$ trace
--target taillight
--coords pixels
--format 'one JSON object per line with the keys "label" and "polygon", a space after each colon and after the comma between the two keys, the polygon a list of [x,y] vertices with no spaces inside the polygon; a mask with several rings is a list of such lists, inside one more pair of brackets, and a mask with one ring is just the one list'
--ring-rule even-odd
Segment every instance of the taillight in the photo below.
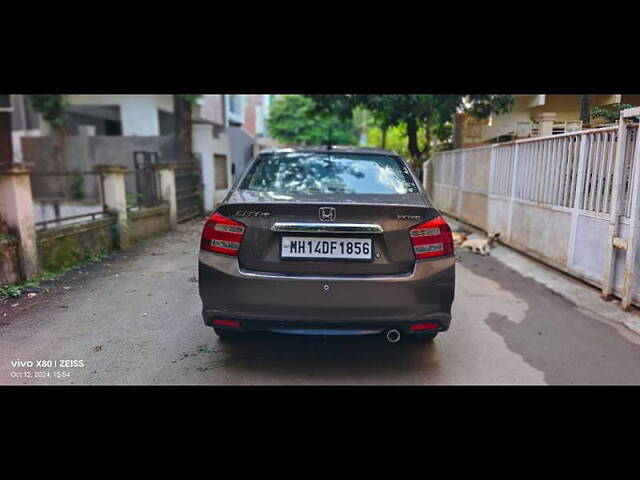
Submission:
{"label": "taillight", "polygon": [[237,256],[245,230],[245,226],[241,223],[231,219],[227,218],[216,212],[210,216],[203,229],[201,240],[201,249],[209,251],[233,256]]}
{"label": "taillight", "polygon": [[228,327],[235,328],[240,328],[240,322],[238,321],[221,319],[217,319],[213,321],[214,326],[215,325]]}
{"label": "taillight", "polygon": [[437,217],[429,221],[412,227],[409,231],[416,258],[417,259],[422,259],[440,256],[453,255],[454,251],[453,240],[450,228],[443,217]]}
{"label": "taillight", "polygon": [[436,330],[440,328],[440,325],[436,323],[425,323],[421,324],[414,324],[410,326],[410,331],[419,331],[432,330]]}

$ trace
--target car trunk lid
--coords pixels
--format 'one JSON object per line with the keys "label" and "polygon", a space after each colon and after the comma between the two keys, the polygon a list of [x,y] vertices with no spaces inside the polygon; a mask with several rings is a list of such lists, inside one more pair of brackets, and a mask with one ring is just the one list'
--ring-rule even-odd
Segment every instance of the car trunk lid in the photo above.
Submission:
{"label": "car trunk lid", "polygon": [[[240,266],[247,270],[285,274],[308,275],[386,275],[410,272],[416,262],[408,228],[437,216],[438,212],[425,202],[424,198],[418,193],[399,195],[334,195],[324,194],[280,196],[259,192],[237,191],[218,209],[221,214],[244,224],[246,229],[238,255]],[[336,259],[282,259],[281,254],[282,237],[295,237],[331,239],[371,239],[373,250],[371,261]],[[322,213],[327,211],[333,211],[333,218]]]}

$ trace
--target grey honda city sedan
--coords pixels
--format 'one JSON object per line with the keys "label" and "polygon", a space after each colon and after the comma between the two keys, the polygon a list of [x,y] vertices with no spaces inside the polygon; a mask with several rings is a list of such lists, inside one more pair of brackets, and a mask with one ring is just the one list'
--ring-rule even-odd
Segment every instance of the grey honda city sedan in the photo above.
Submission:
{"label": "grey honda city sedan", "polygon": [[430,202],[407,164],[395,153],[379,149],[334,147],[272,150],[258,155],[205,224],[202,234],[199,258],[199,290],[203,306],[203,320],[223,339],[249,331],[268,331],[293,334],[348,335],[384,333],[389,341],[395,343],[404,335],[429,340],[449,328],[454,291],[454,247],[450,228]]}

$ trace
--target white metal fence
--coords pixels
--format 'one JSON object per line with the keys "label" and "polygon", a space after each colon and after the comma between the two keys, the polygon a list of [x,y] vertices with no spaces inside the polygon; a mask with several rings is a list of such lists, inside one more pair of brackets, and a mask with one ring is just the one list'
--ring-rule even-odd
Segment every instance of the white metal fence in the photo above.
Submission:
{"label": "white metal fence", "polygon": [[[631,302],[640,306],[640,279],[635,267],[635,257],[640,239],[640,149],[636,149],[638,134],[638,125],[621,122],[618,126],[529,139],[477,148],[440,152],[431,159],[433,180],[429,182],[425,165],[425,190],[431,182],[430,195],[435,205],[444,212],[492,233],[500,232],[502,241],[553,266],[602,288],[607,299],[612,293],[622,298],[622,306],[627,309]],[[640,115],[640,110],[634,109],[625,116]]]}

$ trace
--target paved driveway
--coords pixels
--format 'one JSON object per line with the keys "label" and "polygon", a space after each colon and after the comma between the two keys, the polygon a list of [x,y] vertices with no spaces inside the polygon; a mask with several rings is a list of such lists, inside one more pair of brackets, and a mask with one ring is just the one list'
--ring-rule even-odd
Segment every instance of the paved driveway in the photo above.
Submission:
{"label": "paved driveway", "polygon": [[326,384],[640,384],[640,343],[637,336],[584,313],[558,294],[501,264],[496,258],[464,253],[457,265],[457,288],[451,329],[428,346],[405,341],[392,346],[379,337],[302,337],[258,333],[238,342],[220,343],[212,330],[202,324],[197,286],[197,253],[201,222],[192,220],[166,236],[149,241],[84,270],[73,272],[33,298],[0,302],[0,384],[172,384],[239,385]]}

